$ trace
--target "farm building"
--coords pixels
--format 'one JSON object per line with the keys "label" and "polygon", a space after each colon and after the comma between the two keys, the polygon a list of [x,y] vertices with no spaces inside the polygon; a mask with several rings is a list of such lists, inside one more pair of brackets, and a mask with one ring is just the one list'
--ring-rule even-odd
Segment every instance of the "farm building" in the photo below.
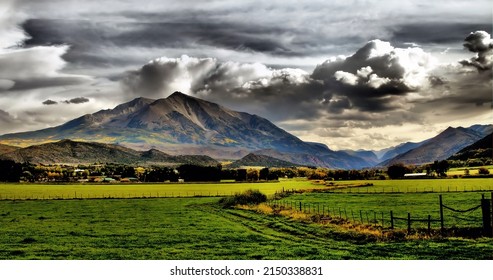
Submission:
{"label": "farm building", "polygon": [[425,178],[427,177],[427,173],[406,173],[408,174],[404,174],[404,178],[410,179]]}

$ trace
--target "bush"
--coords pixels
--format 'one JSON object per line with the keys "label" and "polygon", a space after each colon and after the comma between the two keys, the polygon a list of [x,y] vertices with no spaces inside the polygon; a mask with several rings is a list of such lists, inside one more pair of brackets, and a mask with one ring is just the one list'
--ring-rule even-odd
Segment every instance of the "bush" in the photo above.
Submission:
{"label": "bush", "polygon": [[262,193],[258,190],[248,190],[242,193],[238,193],[231,197],[226,197],[221,199],[219,202],[224,208],[227,208],[232,207],[236,205],[244,205],[259,204],[267,201],[267,196]]}
{"label": "bush", "polygon": [[481,175],[486,175],[490,174],[489,170],[483,167],[482,167],[478,169],[478,173]]}

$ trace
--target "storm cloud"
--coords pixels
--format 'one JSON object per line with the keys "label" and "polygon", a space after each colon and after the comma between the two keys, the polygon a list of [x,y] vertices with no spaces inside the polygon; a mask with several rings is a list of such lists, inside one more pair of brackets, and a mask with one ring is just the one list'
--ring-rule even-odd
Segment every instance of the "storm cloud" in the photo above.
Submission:
{"label": "storm cloud", "polygon": [[476,31],[467,36],[465,40],[464,47],[470,51],[476,53],[476,56],[466,61],[462,61],[461,63],[466,66],[472,66],[476,68],[480,71],[491,71],[493,64],[493,40],[491,37],[491,35],[484,31]]}
{"label": "storm cloud", "polygon": [[[243,109],[261,115],[278,122],[291,131],[295,131],[300,128],[316,131],[320,123],[314,123],[313,120],[323,120],[324,126],[329,127],[377,128],[406,123],[417,123],[424,124],[429,122],[426,112],[442,110],[444,115],[449,116],[461,105],[463,110],[458,115],[462,117],[470,117],[479,111],[486,112],[487,108],[486,104],[491,102],[491,96],[485,94],[492,87],[486,82],[488,77],[480,73],[464,72],[460,63],[452,64],[440,64],[437,58],[419,47],[400,48],[394,47],[391,43],[379,40],[372,40],[365,44],[351,55],[331,58],[318,65],[311,74],[300,69],[287,68],[274,69],[260,63],[248,64],[229,61],[221,62],[214,58],[200,58],[184,56],[177,58],[163,57],[152,61],[137,70],[129,72],[122,84],[128,94],[136,96],[144,95],[155,98],[163,98],[176,90],[223,104],[236,109]],[[489,51],[487,45],[475,44],[471,49],[483,53]],[[467,36],[465,43],[471,42],[471,38]],[[301,118],[312,123],[300,122]],[[463,93],[467,86],[468,94]]]}
{"label": "storm cloud", "polygon": [[[163,98],[177,90],[224,105],[233,109],[263,116],[305,140],[322,142],[336,148],[345,148],[396,144],[402,140],[420,140],[449,125],[466,125],[484,122],[491,107],[491,36],[492,2],[485,0],[423,1],[312,1],[305,3],[293,0],[255,1],[208,1],[207,6],[201,1],[172,1],[150,0],[144,5],[136,1],[14,0],[0,2],[0,109],[4,113],[2,122],[16,125],[1,125],[0,133],[41,128],[56,125],[84,114],[110,108],[139,96]],[[52,107],[42,103],[50,101],[58,102],[56,115]]]}

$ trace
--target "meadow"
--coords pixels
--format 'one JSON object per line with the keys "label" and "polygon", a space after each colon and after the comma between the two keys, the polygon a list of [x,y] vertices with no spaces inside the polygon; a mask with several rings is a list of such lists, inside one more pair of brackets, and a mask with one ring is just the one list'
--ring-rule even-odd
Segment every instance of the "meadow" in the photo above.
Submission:
{"label": "meadow", "polygon": [[405,193],[436,192],[460,192],[483,191],[493,191],[493,178],[455,178],[457,179],[448,178],[446,179],[413,179],[391,180],[363,180],[337,181],[329,182],[328,186],[333,188],[334,192],[349,193],[396,193],[394,192]]}
{"label": "meadow", "polygon": [[453,238],[449,239],[397,240],[378,242],[359,233],[344,231],[332,225],[322,225],[314,223],[304,223],[277,215],[266,215],[246,210],[221,208],[218,203],[219,198],[153,198],[149,199],[105,199],[0,201],[0,259],[191,259],[323,259],[327,260],[342,259],[491,259],[493,255],[493,243],[488,238],[472,239]]}
{"label": "meadow", "polygon": [[[387,228],[391,227],[390,211],[393,212],[394,217],[407,218],[408,212],[413,219],[419,219],[426,220],[429,214],[432,220],[440,220],[439,193],[433,193],[363,193],[314,193],[295,194],[278,201],[282,205],[292,207],[299,211],[300,203],[303,212],[307,212],[330,215],[346,219],[352,222],[371,224],[377,224]],[[454,192],[450,193],[441,193],[445,205],[458,210],[467,210],[479,205],[483,194],[490,199],[492,194],[483,192]],[[444,209],[444,227],[449,228],[456,227],[460,228],[469,227],[481,228],[482,224],[482,216],[481,209],[479,208],[467,213],[459,213]],[[394,220],[394,228],[407,228],[407,222],[403,220]],[[413,222],[413,228],[427,228],[427,222]],[[435,229],[440,228],[440,222],[436,221],[430,225]]]}
{"label": "meadow", "polygon": [[[335,182],[331,185],[313,183],[305,179],[263,183],[170,184],[1,184],[0,190],[0,259],[329,259],[493,259],[493,243],[491,238],[446,238],[438,237],[420,238],[376,239],[370,235],[333,224],[298,220],[290,217],[242,209],[224,209],[219,204],[220,196],[229,195],[249,189],[257,189],[272,198],[283,190],[305,190],[274,202],[286,205],[309,204],[312,212],[324,211],[357,223],[360,213],[365,213],[363,219],[370,220],[378,215],[376,223],[380,220],[380,212],[385,214],[384,227],[388,227],[388,213],[392,209],[396,216],[405,216],[410,211],[414,217],[430,215],[435,219],[438,211],[438,191],[441,187],[445,204],[460,209],[466,209],[478,204],[482,194],[489,196],[490,192],[481,192],[477,190],[491,188],[493,179],[388,180],[376,181],[353,181]],[[478,217],[475,211],[467,217],[467,222],[453,219],[447,214],[446,226],[477,226]],[[396,223],[396,228],[404,228],[402,224]],[[436,193],[431,193],[427,188],[434,188]],[[368,183],[373,184],[365,187],[359,185]],[[464,193],[461,188],[470,190]],[[445,188],[452,188],[449,193]]]}
{"label": "meadow", "polygon": [[338,193],[392,193],[399,192],[403,193],[430,192],[457,192],[480,191],[493,191],[493,178],[453,179],[432,179],[394,180],[370,180],[334,181],[324,185],[311,182],[303,178],[295,179],[282,179],[277,182],[250,183],[246,182],[236,183],[232,182],[210,183],[127,183],[117,184],[105,183],[101,184],[53,183],[48,184],[34,183],[0,183],[0,199],[57,199],[88,198],[138,198],[161,197],[194,197],[229,196],[250,189],[257,189],[268,196],[284,190],[303,190],[317,188],[326,188]]}
{"label": "meadow", "polygon": [[227,196],[250,189],[259,189],[263,194],[271,195],[284,189],[306,189],[315,187],[312,183],[304,179],[295,179],[291,180],[281,180],[277,182],[249,183],[234,183],[230,182],[216,183],[149,183],[127,184],[72,184],[68,183],[62,184],[8,184],[10,183],[0,184],[0,199],[60,199],[83,198],[130,198],[153,197],[183,197],[206,196]]}

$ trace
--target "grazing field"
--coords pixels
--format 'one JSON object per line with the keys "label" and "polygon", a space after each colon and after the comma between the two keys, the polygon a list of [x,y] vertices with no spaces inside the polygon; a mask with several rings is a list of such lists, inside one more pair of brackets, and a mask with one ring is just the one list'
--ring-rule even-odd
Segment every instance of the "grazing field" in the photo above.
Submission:
{"label": "grazing field", "polygon": [[[329,214],[337,217],[346,218],[351,221],[382,225],[385,227],[391,227],[390,216],[390,211],[393,211],[394,217],[407,218],[408,212],[413,219],[426,219],[430,214],[432,220],[439,220],[440,214],[439,193],[362,193],[358,194],[340,193],[303,193],[292,195],[279,201],[280,204],[295,208],[299,211],[300,204],[304,212],[310,211],[312,213]],[[452,193],[442,193],[443,203],[451,208],[461,210],[466,210],[480,205],[480,200],[483,194],[487,198],[491,198],[491,193],[471,192],[454,192]],[[444,226],[449,228],[454,227],[482,227],[482,220],[481,207],[473,211],[465,213],[459,213],[444,209]],[[407,228],[407,221],[396,220],[393,225],[397,228]],[[413,222],[414,227],[424,228],[427,227],[427,222]],[[440,228],[440,222],[432,222],[431,228]]]}
{"label": "grazing field", "polygon": [[59,199],[82,198],[127,198],[150,197],[183,197],[206,196],[227,196],[250,189],[258,189],[263,193],[269,195],[282,191],[283,189],[305,189],[315,187],[312,183],[303,179],[294,179],[292,180],[282,180],[278,182],[252,183],[169,183],[147,184],[143,183],[135,184],[0,184],[0,199]]}
{"label": "grazing field", "polygon": [[[459,192],[482,191],[493,191],[493,178],[461,178],[457,179],[413,179],[391,180],[363,180],[341,181],[328,182],[334,184],[335,187],[341,187],[333,189],[335,192],[352,193],[388,193],[399,192],[403,193],[430,192]],[[350,186],[366,185],[364,184],[372,184],[367,187],[359,187],[355,188]]]}
{"label": "grazing field", "polygon": [[311,223],[303,223],[280,216],[260,214],[252,211],[220,208],[217,203],[220,198],[155,198],[151,199],[105,199],[0,201],[0,259],[489,259],[493,258],[493,242],[489,239],[461,239],[399,240],[379,242],[356,232],[343,231],[332,225],[322,225]]}
{"label": "grazing field", "polygon": [[477,175],[479,174],[479,170],[480,168],[484,168],[488,170],[491,173],[489,174],[493,174],[493,166],[491,165],[487,165],[489,166],[470,167],[460,167],[452,168],[447,171],[447,175],[450,176],[458,175],[457,176],[465,175],[467,169],[468,171],[469,169],[469,175]]}
{"label": "grazing field", "polygon": [[[278,182],[248,183],[235,183],[231,182],[213,183],[166,183],[110,184],[38,184],[6,183],[0,184],[0,200],[5,199],[60,199],[83,198],[114,198],[171,197],[218,196],[228,196],[249,189],[258,189],[263,193],[269,195],[285,190],[298,190],[318,188],[333,189],[334,192],[353,193],[433,192],[493,191],[493,178],[449,179],[386,180],[374,180],[334,181],[328,183],[333,185],[314,184],[306,179],[300,178],[298,179],[282,179]],[[366,184],[371,184],[366,187],[353,187]]]}

